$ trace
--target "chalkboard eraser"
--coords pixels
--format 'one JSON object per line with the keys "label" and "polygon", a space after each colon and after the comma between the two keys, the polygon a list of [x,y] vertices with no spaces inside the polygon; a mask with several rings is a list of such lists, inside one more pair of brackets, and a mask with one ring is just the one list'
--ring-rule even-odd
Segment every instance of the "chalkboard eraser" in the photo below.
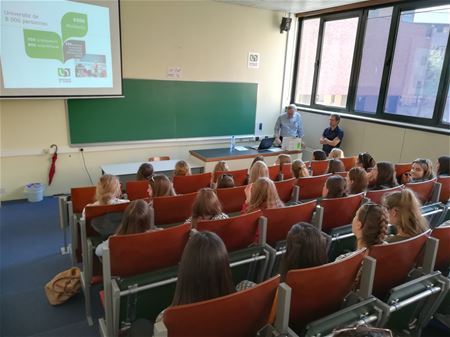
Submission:
{"label": "chalkboard eraser", "polygon": [[259,123],[259,130],[262,130],[262,127],[263,123]]}

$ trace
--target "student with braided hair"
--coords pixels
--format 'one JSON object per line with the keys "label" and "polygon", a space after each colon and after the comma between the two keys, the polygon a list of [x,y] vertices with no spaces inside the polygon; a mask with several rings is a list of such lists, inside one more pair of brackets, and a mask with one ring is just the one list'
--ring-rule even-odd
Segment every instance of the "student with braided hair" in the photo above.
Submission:
{"label": "student with braided hair", "polygon": [[408,189],[402,189],[404,190],[392,192],[384,196],[382,204],[387,208],[389,215],[389,222],[396,227],[397,234],[386,238],[386,241],[391,242],[395,242],[404,240],[413,237],[422,233],[429,229],[429,226],[426,220],[421,214],[420,207],[420,203],[413,192]]}

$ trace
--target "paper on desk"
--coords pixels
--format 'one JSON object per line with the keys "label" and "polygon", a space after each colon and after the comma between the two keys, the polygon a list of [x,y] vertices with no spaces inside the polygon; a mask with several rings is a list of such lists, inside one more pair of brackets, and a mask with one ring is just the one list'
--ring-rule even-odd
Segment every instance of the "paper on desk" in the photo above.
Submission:
{"label": "paper on desk", "polygon": [[238,151],[247,151],[249,150],[245,147],[241,146],[235,146],[234,149]]}
{"label": "paper on desk", "polygon": [[284,150],[282,148],[274,147],[275,148],[271,148],[267,149],[268,151],[273,152],[279,152]]}

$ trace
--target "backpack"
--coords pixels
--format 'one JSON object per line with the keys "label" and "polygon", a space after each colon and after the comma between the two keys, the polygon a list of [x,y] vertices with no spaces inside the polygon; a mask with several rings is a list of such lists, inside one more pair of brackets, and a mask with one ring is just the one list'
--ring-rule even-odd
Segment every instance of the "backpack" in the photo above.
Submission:
{"label": "backpack", "polygon": [[45,292],[48,300],[51,305],[57,305],[61,304],[65,302],[74,295],[79,292],[81,285],[81,275],[79,267],[73,267],[69,269],[59,273],[50,281],[45,285]]}

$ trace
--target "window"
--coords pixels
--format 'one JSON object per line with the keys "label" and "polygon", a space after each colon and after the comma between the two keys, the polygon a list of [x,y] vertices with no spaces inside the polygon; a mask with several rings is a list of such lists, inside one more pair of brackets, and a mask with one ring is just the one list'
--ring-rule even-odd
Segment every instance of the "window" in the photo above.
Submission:
{"label": "window", "polygon": [[448,124],[450,124],[450,86],[447,93],[447,97],[444,111],[443,116],[442,122]]}
{"label": "window", "polygon": [[301,104],[310,105],[313,81],[316,54],[320,20],[318,19],[313,19],[309,20],[303,20],[301,28],[300,51],[297,76],[295,101]]}
{"label": "window", "polygon": [[354,110],[369,113],[375,113],[377,108],[382,77],[384,66],[392,14],[393,7],[369,10],[363,46],[362,59],[361,63]]}
{"label": "window", "polygon": [[359,18],[355,17],[340,20],[326,21],[324,27],[322,47],[320,59],[318,83],[315,103],[323,105],[346,108],[348,93],[357,29]]}
{"label": "window", "polygon": [[401,13],[392,68],[388,88],[388,92],[385,107],[385,113],[432,119],[434,111],[437,93],[442,71],[450,25],[450,6],[440,6],[442,7],[427,8],[416,10],[405,11]]}

